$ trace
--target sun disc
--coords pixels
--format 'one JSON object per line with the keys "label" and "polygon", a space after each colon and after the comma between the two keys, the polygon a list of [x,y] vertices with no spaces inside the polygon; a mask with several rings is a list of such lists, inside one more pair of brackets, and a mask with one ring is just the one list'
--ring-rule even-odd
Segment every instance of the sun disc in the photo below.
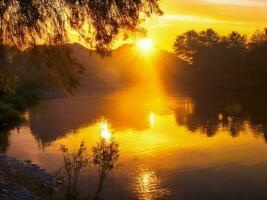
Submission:
{"label": "sun disc", "polygon": [[141,52],[142,52],[146,54],[151,53],[153,48],[153,41],[149,38],[144,38],[142,39],[141,39],[137,41],[137,46]]}

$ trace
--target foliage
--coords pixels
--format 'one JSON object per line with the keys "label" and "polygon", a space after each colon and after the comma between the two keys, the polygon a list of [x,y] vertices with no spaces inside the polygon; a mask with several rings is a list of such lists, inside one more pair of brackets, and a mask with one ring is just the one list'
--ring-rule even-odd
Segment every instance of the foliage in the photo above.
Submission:
{"label": "foliage", "polygon": [[9,93],[7,92],[3,92],[2,90],[0,97],[0,128],[2,131],[5,130],[12,128],[20,124],[24,119],[23,114],[27,108],[31,105],[35,103],[38,97],[37,96],[36,88],[32,87],[27,87],[23,85],[22,87],[16,87],[14,91]]}
{"label": "foliage", "polygon": [[[23,53],[23,60],[20,61],[20,66],[24,66],[24,74],[21,74],[21,76],[28,80],[30,80],[40,88],[50,88],[57,87],[62,88],[68,93],[72,93],[74,88],[80,85],[79,84],[84,72],[83,66],[73,57],[71,49],[65,45],[60,46],[37,46],[31,49],[29,49]],[[36,76],[39,76],[37,80]]]}
{"label": "foliage", "polygon": [[199,32],[193,31],[189,31],[180,35],[178,35],[174,44],[174,50],[176,55],[180,58],[187,61],[189,64],[186,76],[187,80],[186,84],[194,88],[211,89],[222,89],[231,90],[254,87],[266,87],[267,85],[264,81],[267,77],[265,76],[267,68],[266,69],[267,59],[266,53],[267,45],[267,33],[265,29],[263,32],[257,31],[252,37],[251,42],[248,42],[247,37],[236,32],[232,32],[226,36],[219,36],[215,31],[208,29],[208,30]]}
{"label": "foliage", "polygon": [[176,40],[174,44],[174,50],[176,55],[185,60],[191,63],[195,63],[200,56],[209,50],[216,51],[231,50],[241,54],[245,52],[247,39],[245,35],[240,35],[239,33],[235,32],[230,33],[228,36],[219,36],[215,31],[211,29],[207,29],[206,31],[197,32],[193,30],[187,32],[177,36]]}
{"label": "foliage", "polygon": [[101,139],[99,143],[95,144],[97,145],[92,148],[93,156],[92,164],[99,166],[105,175],[106,173],[112,169],[113,169],[114,165],[118,159],[119,158],[118,143],[117,144],[114,140],[108,141],[104,140],[106,139]]}
{"label": "foliage", "polygon": [[[91,149],[93,154],[91,159],[89,158],[89,154],[86,147],[85,148],[84,142],[81,142],[79,149],[73,152],[69,152],[68,148],[65,145],[61,146],[61,150],[63,153],[64,160],[63,175],[67,179],[66,182],[67,199],[75,200],[73,199],[79,199],[79,195],[77,191],[77,184],[78,180],[81,170],[88,166],[89,164],[93,164],[93,165],[98,167],[99,179],[99,183],[95,194],[92,198],[90,193],[88,196],[88,199],[97,199],[99,194],[102,190],[104,182],[106,178],[109,173],[114,167],[119,158],[119,145],[114,139],[108,140],[101,138],[99,142]],[[90,191],[93,188],[89,188]]]}
{"label": "foliage", "polygon": [[160,14],[162,13],[159,8],[157,0],[116,0],[112,1],[86,0],[1,0],[0,5],[0,44],[12,44],[20,47],[31,46],[41,41],[47,42],[51,44],[60,44],[64,43],[68,40],[69,32],[76,32],[87,42],[92,43],[94,40],[97,47],[103,47],[111,43],[113,38],[122,30],[128,31],[132,32],[138,30],[138,26],[145,16],[149,16],[153,13]]}
{"label": "foliage", "polygon": [[10,93],[15,91],[17,78],[15,74],[11,71],[7,69],[3,68],[5,67],[0,67],[0,94],[5,92]]}
{"label": "foliage", "polygon": [[118,161],[119,157],[119,148],[118,150],[119,145],[113,138],[109,141],[105,140],[106,139],[101,139],[92,149],[93,154],[93,158],[92,161],[93,165],[98,166],[99,180],[99,184],[96,193],[96,197],[97,199],[97,195],[101,192],[105,178],[114,167],[115,163]]}
{"label": "foliage", "polygon": [[250,79],[253,83],[255,87],[259,87],[266,88],[267,84],[266,80],[267,76],[266,74],[267,67],[266,69],[267,63],[267,30],[266,28],[263,32],[258,31],[252,36],[252,40],[251,42],[248,46],[248,51],[246,59],[246,67],[247,71],[245,79]]}
{"label": "foliage", "polygon": [[21,121],[21,113],[17,111],[13,108],[13,105],[8,102],[3,102],[5,101],[0,100],[0,129],[3,130],[7,129],[12,128]]}
{"label": "foliage", "polygon": [[261,31],[257,30],[253,35],[251,39],[252,44],[259,46],[264,45],[265,42],[266,44],[267,38],[267,28],[265,28],[264,31]]}
{"label": "foliage", "polygon": [[65,176],[67,179],[67,189],[66,187],[67,193],[67,199],[68,199],[72,200],[77,198],[77,190],[76,192],[77,183],[81,170],[87,166],[89,162],[89,158],[87,153],[87,149],[82,141],[78,150],[71,153],[69,151],[67,147],[61,145],[61,149],[63,153],[64,159],[64,168],[63,168]]}
{"label": "foliage", "polygon": [[183,73],[176,77],[175,84],[186,88],[187,94],[192,98],[194,105],[193,111],[184,116],[182,111],[177,110],[176,115],[177,123],[185,125],[192,131],[201,130],[205,132],[208,136],[213,136],[220,129],[224,129],[230,132],[232,136],[236,136],[248,125],[258,134],[263,134],[266,139],[267,137],[266,101],[267,75],[267,28],[262,31],[256,31],[249,42],[245,36],[235,32],[233,32],[226,36],[220,36],[212,30],[202,31],[203,32],[190,31],[178,36],[174,45],[175,52],[178,57],[183,58],[190,63],[176,70]]}
{"label": "foliage", "polygon": [[0,100],[1,104],[0,107],[0,124],[2,128],[11,128],[23,119],[22,115],[29,106],[36,102],[40,94],[47,89],[56,88],[63,89],[67,93],[72,93],[73,89],[77,87],[80,83],[81,78],[83,75],[83,66],[78,63],[72,56],[72,53],[68,46],[34,46],[36,47],[24,51],[20,51],[16,48],[0,46],[0,52],[3,56],[0,59]]}
{"label": "foliage", "polygon": [[7,131],[1,131],[0,134],[0,154],[5,153],[6,153],[7,150],[9,146],[9,139],[10,133]]}

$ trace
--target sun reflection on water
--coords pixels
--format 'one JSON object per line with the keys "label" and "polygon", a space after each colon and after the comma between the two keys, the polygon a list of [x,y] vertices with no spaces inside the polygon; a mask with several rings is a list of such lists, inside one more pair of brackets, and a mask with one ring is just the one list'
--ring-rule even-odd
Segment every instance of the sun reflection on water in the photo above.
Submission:
{"label": "sun reflection on water", "polygon": [[152,111],[149,115],[149,120],[150,128],[153,128],[155,124],[155,115]]}
{"label": "sun reflection on water", "polygon": [[161,188],[161,180],[153,170],[150,170],[146,168],[140,168],[136,174],[134,175],[133,182],[133,189],[139,200],[151,200],[164,198],[169,196],[169,190],[164,188]]}
{"label": "sun reflection on water", "polygon": [[106,119],[104,118],[103,117],[100,123],[100,134],[101,138],[102,138],[108,141],[111,139],[111,132],[110,132],[108,123]]}

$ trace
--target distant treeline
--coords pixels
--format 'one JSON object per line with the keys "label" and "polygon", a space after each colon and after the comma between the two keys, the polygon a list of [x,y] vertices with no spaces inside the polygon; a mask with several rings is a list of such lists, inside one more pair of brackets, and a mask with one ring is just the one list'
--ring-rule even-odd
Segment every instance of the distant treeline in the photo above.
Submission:
{"label": "distant treeline", "polygon": [[211,29],[199,32],[192,30],[177,36],[174,46],[174,51],[177,56],[188,63],[182,76],[181,84],[194,89],[221,89],[226,90],[255,89],[260,89],[267,88],[267,28],[262,31],[256,31],[251,38],[248,40],[247,36],[234,31],[223,37]]}
{"label": "distant treeline", "polygon": [[178,124],[186,125],[192,131],[201,129],[209,136],[213,136],[222,128],[230,132],[232,136],[237,136],[248,125],[253,129],[256,134],[262,134],[267,142],[267,48],[267,29],[255,32],[249,40],[246,35],[242,35],[237,32],[233,32],[225,36],[220,35],[211,29],[199,32],[192,30],[177,36],[174,47],[175,54],[186,63],[176,66],[173,77],[175,81],[172,85],[178,88],[182,86],[184,90],[192,99],[194,103],[194,110],[185,117],[179,109],[176,113],[176,119]]}

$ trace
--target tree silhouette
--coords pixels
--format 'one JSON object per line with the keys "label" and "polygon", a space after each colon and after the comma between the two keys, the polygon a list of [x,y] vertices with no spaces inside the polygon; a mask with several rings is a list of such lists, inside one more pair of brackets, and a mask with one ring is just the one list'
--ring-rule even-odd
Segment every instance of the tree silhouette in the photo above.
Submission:
{"label": "tree silhouette", "polygon": [[248,44],[248,51],[246,59],[246,77],[244,78],[251,80],[252,84],[253,83],[254,87],[257,87],[266,88],[267,86],[266,80],[267,76],[267,70],[266,65],[267,67],[267,28],[266,28],[262,31],[256,31],[253,35],[251,41],[252,42]]}
{"label": "tree silhouette", "polygon": [[[40,88],[61,88],[68,93],[72,94],[73,90],[80,85],[81,78],[84,74],[84,68],[74,57],[72,51],[68,46],[64,45],[58,46],[37,46],[33,48],[24,51],[20,54],[21,59],[19,61],[18,65],[20,69],[16,70],[21,72],[18,75],[22,82],[24,81],[33,82]],[[35,77],[38,76],[38,78]]]}
{"label": "tree silhouette", "polygon": [[[234,31],[227,35],[221,36],[209,28],[208,30],[199,32],[191,31],[178,35],[174,44],[174,49],[177,56],[187,61],[189,64],[183,66],[184,70],[180,70],[181,66],[176,70],[184,73],[177,76],[177,85],[184,87],[194,103],[194,111],[186,116],[181,115],[182,112],[177,111],[177,123],[185,125],[192,131],[201,129],[209,136],[216,134],[221,127],[226,130],[233,136],[237,136],[244,128],[247,122],[255,132],[257,134],[262,134],[266,140],[266,132],[267,121],[266,117],[267,59],[267,29],[255,32],[249,41],[246,36]],[[182,82],[178,77],[183,77]]]}
{"label": "tree silhouette", "polygon": [[246,51],[247,39],[245,35],[242,35],[237,32],[233,31],[227,37],[223,36],[222,39],[221,38],[223,44],[227,47],[231,49],[235,49],[237,51],[241,51],[239,52],[244,53]]}
{"label": "tree silhouette", "polygon": [[252,36],[251,40],[252,44],[260,46],[261,45],[262,45],[267,42],[267,28],[266,28],[262,31],[257,30]]}
{"label": "tree silhouette", "polygon": [[187,84],[201,88],[227,88],[231,89],[239,87],[244,71],[245,70],[241,69],[244,64],[247,51],[247,40],[245,35],[242,35],[236,32],[233,32],[226,36],[221,36],[211,29],[199,32],[193,31],[189,31],[180,35],[178,35],[174,44],[174,50],[176,55],[190,64],[189,70],[187,75],[189,80],[188,80]]}
{"label": "tree silhouette", "polygon": [[85,41],[98,47],[105,47],[110,44],[115,36],[116,36],[123,30],[132,32],[138,30],[138,26],[143,19],[151,15],[152,13],[161,14],[157,0],[105,0],[101,1],[97,0],[1,0],[0,5],[0,44],[12,44],[20,47],[31,46],[42,41],[52,44],[60,44],[65,43],[68,39],[69,31],[73,31],[79,34]]}
{"label": "tree silhouette", "polygon": [[77,187],[77,183],[82,169],[89,165],[89,157],[87,151],[87,149],[83,142],[81,142],[79,149],[73,152],[69,152],[69,150],[65,145],[61,146],[61,151],[63,152],[64,162],[63,173],[67,180],[66,181],[66,189],[67,195],[66,193],[67,200],[73,200],[78,199]]}
{"label": "tree silhouette", "polygon": [[9,132],[4,130],[5,131],[1,131],[0,134],[0,153],[6,153],[7,150],[9,146],[9,137],[10,133]]}
{"label": "tree silhouette", "polygon": [[[177,56],[187,61],[192,64],[196,62],[200,59],[200,55],[204,53],[209,50],[218,50],[217,53],[224,53],[222,52],[218,52],[225,49],[234,51],[243,55],[245,53],[246,49],[247,40],[245,35],[242,35],[237,32],[233,32],[226,36],[219,36],[215,31],[211,29],[207,29],[206,31],[197,32],[193,30],[185,32],[181,35],[178,35],[174,44],[174,51]],[[212,61],[212,57],[210,57],[210,61]]]}
{"label": "tree silhouette", "polygon": [[119,158],[119,144],[113,139],[112,138],[110,142],[105,139],[101,138],[99,142],[92,148],[93,155],[92,164],[98,167],[99,181],[99,182],[96,193],[94,199],[98,199],[98,196],[102,190],[104,182],[107,176],[111,171],[113,169]]}
{"label": "tree silhouette", "polygon": [[180,58],[185,60],[191,63],[193,62],[193,59],[199,48],[201,47],[200,42],[200,37],[198,33],[196,31],[192,30],[181,35],[177,36],[176,40],[174,44],[174,50],[175,52]]}
{"label": "tree silhouette", "polygon": [[0,48],[1,55],[3,55],[0,59],[0,128],[5,129],[13,128],[15,126],[23,120],[23,114],[28,107],[34,103],[35,103],[38,98],[40,93],[44,94],[44,92],[54,90],[65,92],[67,94],[71,94],[76,87],[80,85],[81,79],[84,74],[84,69],[82,65],[78,63],[76,59],[74,58],[71,50],[67,45],[51,46],[45,45],[47,46],[36,46],[20,52],[16,47],[4,47]]}

